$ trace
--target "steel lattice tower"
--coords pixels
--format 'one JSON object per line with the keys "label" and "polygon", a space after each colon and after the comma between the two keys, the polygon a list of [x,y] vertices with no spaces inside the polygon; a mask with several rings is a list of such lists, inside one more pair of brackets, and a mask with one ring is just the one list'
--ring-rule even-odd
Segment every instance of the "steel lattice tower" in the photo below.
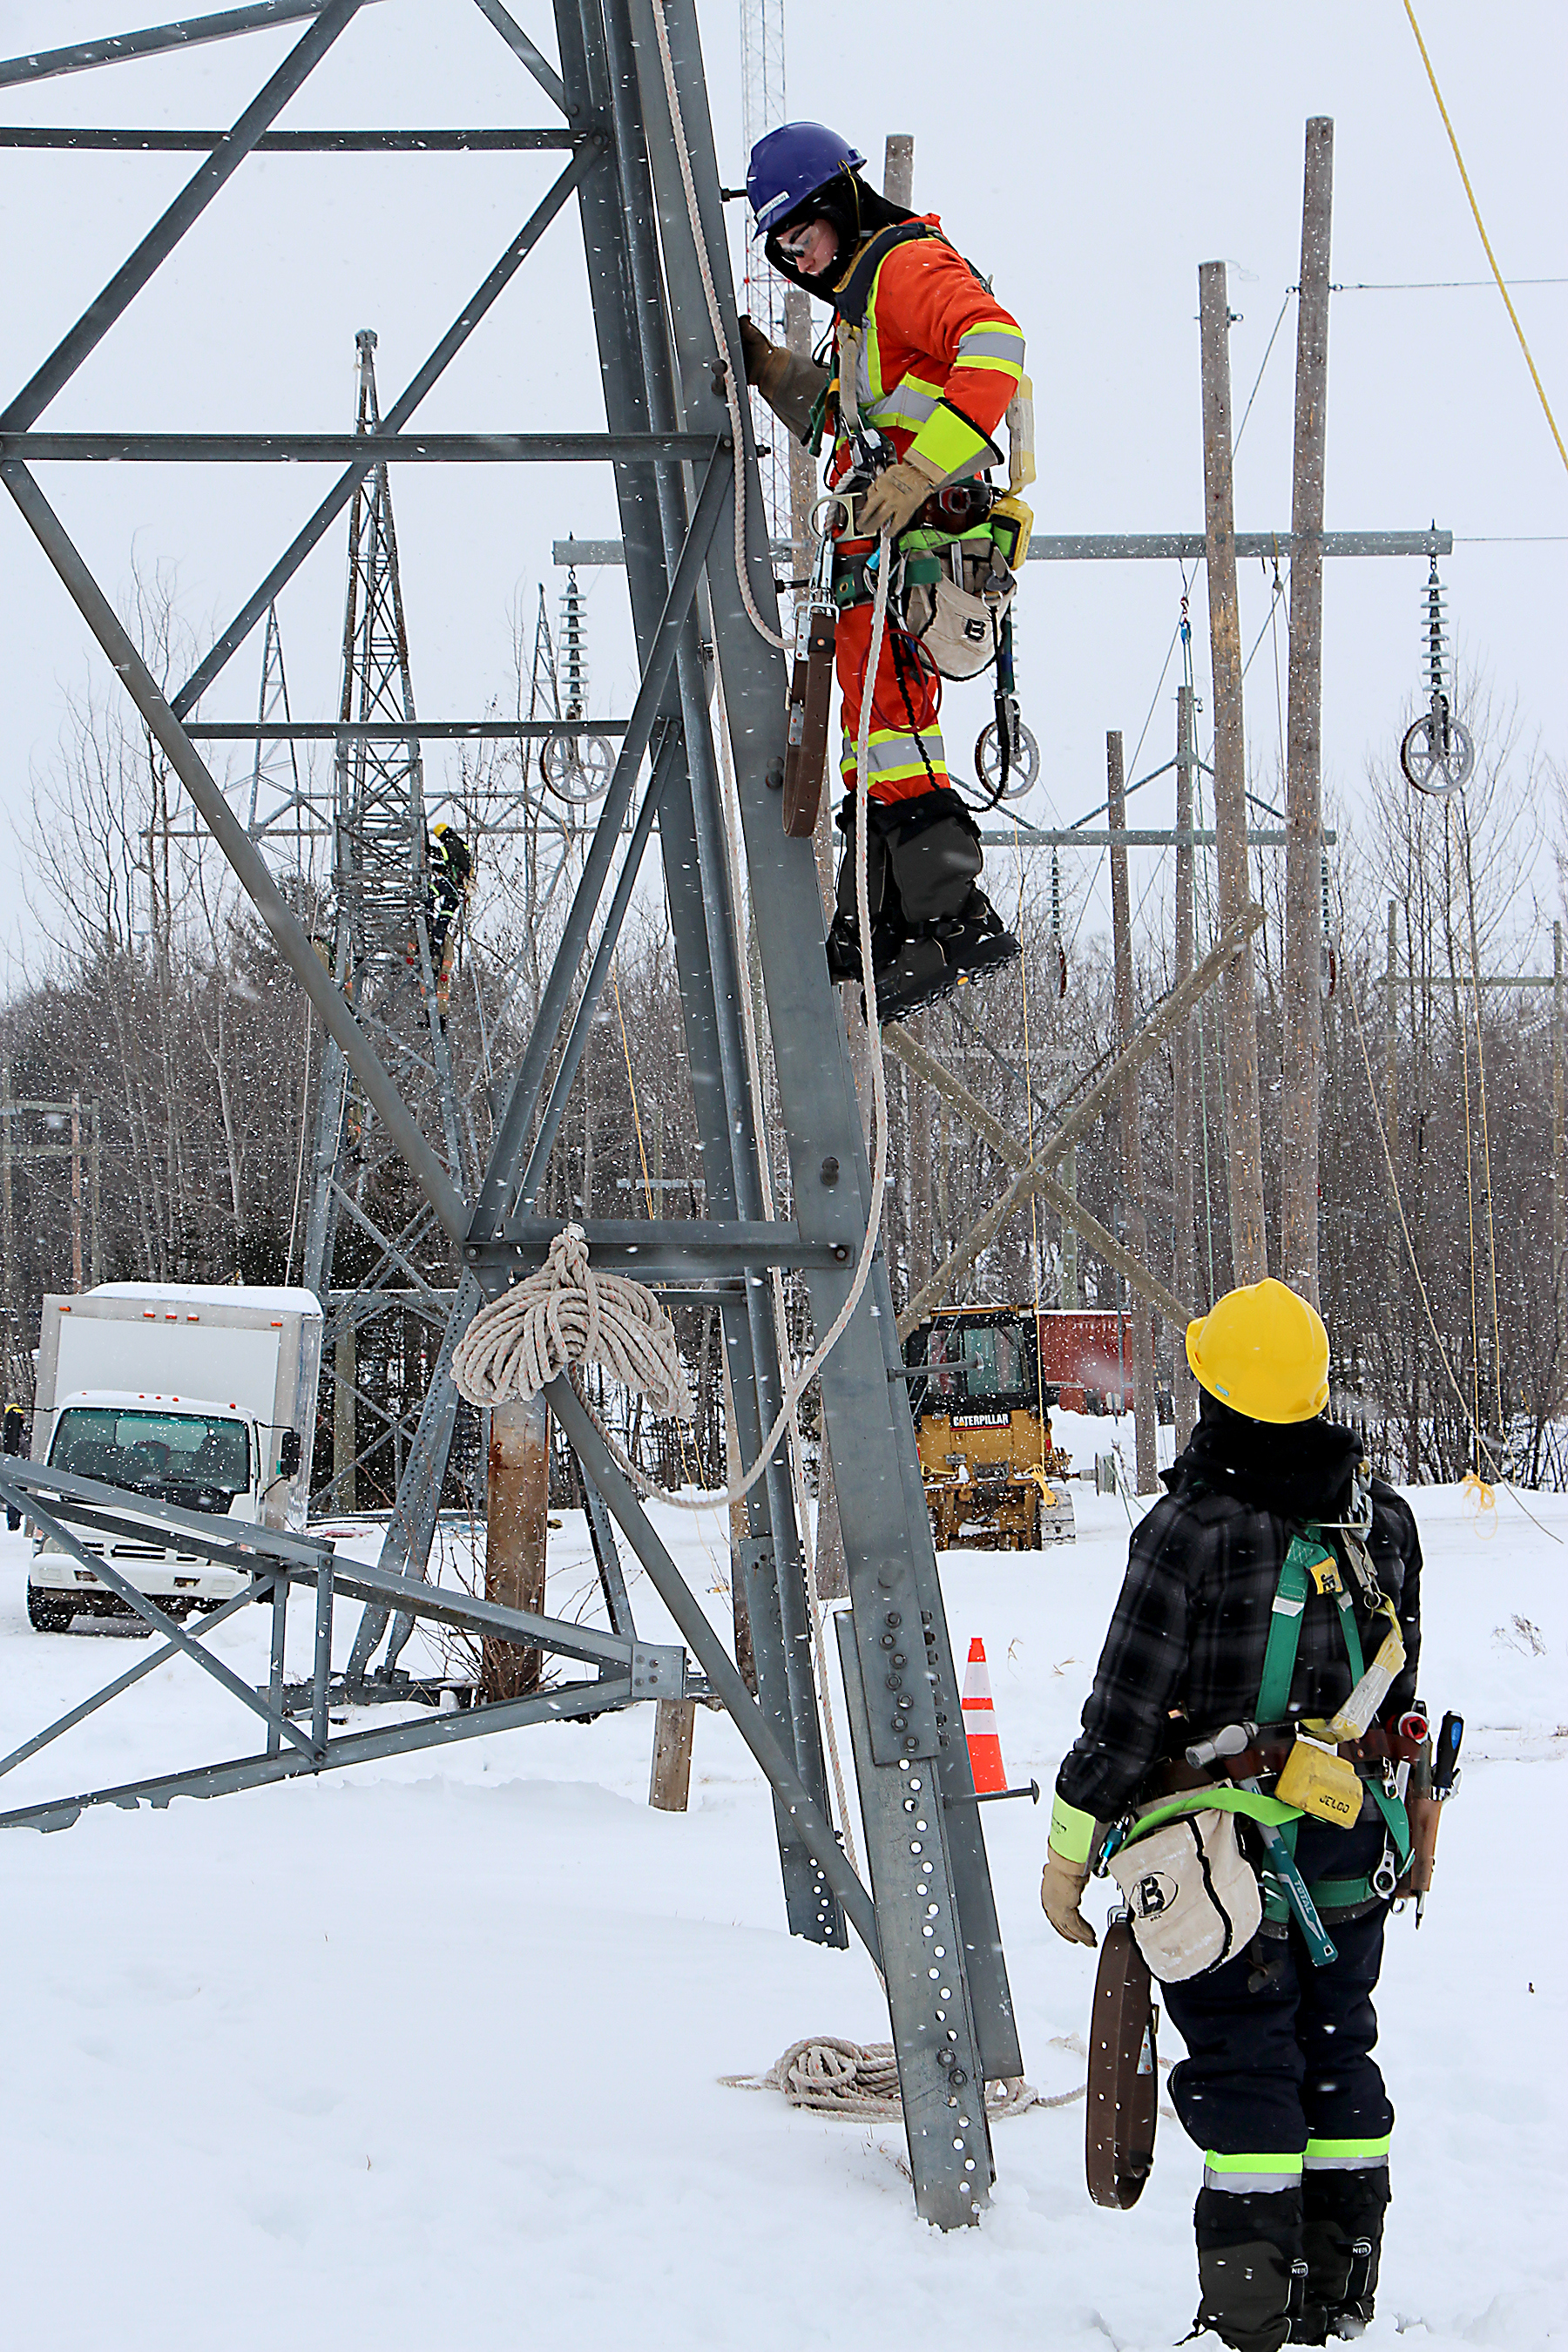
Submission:
{"label": "steel lattice tower", "polygon": [[[363,732],[340,737],[334,758],[331,970],[348,1002],[390,1053],[426,1125],[437,1127],[453,1176],[460,1174],[458,1113],[429,937],[426,809],[388,468],[375,465],[354,490],[351,511],[339,719],[360,730],[379,724],[409,728],[407,735],[381,738]],[[318,1093],[303,1280],[321,1297],[327,1320],[325,1363],[335,1384],[334,1425],[339,1434],[331,1491],[340,1507],[352,1507],[360,1448],[353,1407],[359,1339],[365,1324],[384,1308],[388,1272],[411,1265],[450,1287],[449,1254],[437,1243],[438,1265],[416,1267],[433,1222],[421,1213],[414,1230],[391,1237],[378,1229],[366,1201],[385,1154],[335,1042],[328,1040]],[[376,1246],[374,1261],[348,1290],[331,1288],[335,1246],[344,1205]],[[358,332],[356,434],[374,434],[381,425],[374,371],[375,333]]]}
{"label": "steel lattice tower", "polygon": [[[447,1332],[544,1259],[560,1232],[540,1192],[645,856],[658,858],[679,982],[705,1198],[702,1216],[583,1221],[596,1264],[674,1296],[710,1300],[724,1328],[741,1459],[759,1465],[734,1556],[749,1617],[756,1684],[749,1685],[567,1374],[542,1391],[606,1526],[613,1517],[680,1636],[672,1645],[638,1639],[618,1567],[602,1558],[610,1631],[493,1604],[335,1555],[329,1540],[272,1536],[236,1607],[271,1601],[271,1681],[258,1694],[101,1559],[102,1575],[139,1615],[267,1724],[264,1751],[0,1812],[0,1825],[65,1826],[86,1808],[217,1794],[415,1748],[690,1693],[722,1705],[771,1786],[785,1909],[793,1931],[831,1947],[858,1936],[886,1987],[917,2210],[943,2228],[974,2221],[994,2174],[984,2087],[1023,2068],[889,1285],[847,1049],[820,946],[824,917],[812,845],[784,835],[775,789],[785,752],[783,639],[749,404],[729,405],[741,351],[735,295],[721,267],[727,232],[693,0],[535,0],[556,63],[497,0],[479,0],[484,17],[554,110],[551,122],[493,136],[563,153],[561,170],[382,421],[362,341],[360,432],[351,435],[51,436],[38,419],[342,35],[363,58],[393,35],[364,0],[328,0],[121,269],[0,413],[0,477],[332,1041],[313,1173],[311,1264],[324,1284],[339,1213],[407,1265],[458,1250],[465,1276]],[[385,478],[392,461],[607,465],[613,471],[640,675],[580,875],[476,1185],[459,1166],[423,909],[424,807]],[[62,454],[81,458],[311,459],[342,468],[319,507],[171,700],[151,674],[31,469]],[[360,763],[359,735],[341,719],[333,961],[330,971],[196,747],[199,699],[331,523],[353,505],[343,709],[390,714],[389,751]],[[572,198],[579,220],[605,415],[604,431],[405,435],[416,406]],[[761,1443],[779,1414],[793,1351],[774,1309],[773,1268],[797,1271],[816,1333],[844,1325],[819,1373],[823,1422],[832,1446],[851,1602],[833,1619],[869,1879],[851,1865],[830,1816],[803,1536],[787,1465]],[[328,1712],[333,1606],[350,1596],[366,1602],[354,1654],[363,1664],[393,1609],[534,1643],[593,1671],[534,1694],[341,1738]],[[774,1216],[742,1015],[748,987],[738,883],[749,893],[789,1167],[788,1215]],[[383,1556],[416,1540],[440,1481],[445,1357],[432,1382]],[[47,1530],[121,1491],[33,1466],[0,1482]],[[284,1710],[289,1583],[316,1595],[309,1732]],[[254,0],[217,16],[117,37],[114,58],[258,29],[283,12]],[[396,1150],[412,1216],[390,1240],[357,1197]],[[11,81],[89,67],[104,53],[95,45],[8,62]],[[714,734],[714,669],[722,677],[735,824]],[[482,134],[393,129],[375,134],[410,152]],[[350,145],[365,134],[328,129],[294,137]],[[223,1540],[216,1519],[191,1530],[209,1552]],[[344,1150],[353,1070],[353,1164]]]}

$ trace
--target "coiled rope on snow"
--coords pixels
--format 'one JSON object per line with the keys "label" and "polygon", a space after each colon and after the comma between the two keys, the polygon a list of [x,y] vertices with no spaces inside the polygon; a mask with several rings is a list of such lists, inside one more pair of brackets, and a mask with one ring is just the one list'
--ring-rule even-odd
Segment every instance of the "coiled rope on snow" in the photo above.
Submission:
{"label": "coiled rope on snow", "polygon": [[[841,2037],[816,2034],[792,2044],[763,2074],[720,2077],[724,2087],[778,2091],[795,2107],[847,2119],[892,2124],[902,2122],[902,2109],[894,2045],[890,2042],[863,2045]],[[985,2105],[988,2120],[1028,2110],[1069,2105],[1085,2095],[1086,2084],[1056,2095],[1041,2094],[1020,2076],[985,2084]],[[1055,2036],[1050,2046],[1086,2055],[1080,2037]]]}

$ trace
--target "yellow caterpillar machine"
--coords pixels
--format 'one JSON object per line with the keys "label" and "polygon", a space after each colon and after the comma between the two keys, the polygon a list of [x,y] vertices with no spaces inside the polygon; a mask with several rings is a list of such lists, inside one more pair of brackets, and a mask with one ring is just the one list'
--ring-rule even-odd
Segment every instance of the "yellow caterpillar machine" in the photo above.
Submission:
{"label": "yellow caterpillar machine", "polygon": [[1049,1412],[1060,1391],[1042,1379],[1037,1319],[1032,1311],[994,1306],[945,1309],[911,1332],[904,1347],[911,1407],[935,1547],[1032,1549],[1076,1537],[1067,1455],[1053,1444]]}

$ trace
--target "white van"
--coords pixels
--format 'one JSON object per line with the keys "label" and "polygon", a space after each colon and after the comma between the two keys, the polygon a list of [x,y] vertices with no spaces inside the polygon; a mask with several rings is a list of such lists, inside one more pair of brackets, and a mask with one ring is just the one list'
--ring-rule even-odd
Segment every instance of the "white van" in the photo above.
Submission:
{"label": "white van", "polygon": [[[33,1429],[33,1457],[55,1467],[214,1516],[302,1531],[305,1521],[321,1346],[321,1312],[314,1294],[298,1288],[125,1284],[44,1300]],[[170,1531],[151,1520],[139,1539],[83,1531],[78,1540],[91,1557],[110,1559],[121,1575],[177,1616],[217,1606],[243,1586],[243,1577],[166,1539]],[[40,1536],[30,1568],[27,1614],[37,1631],[63,1631],[79,1613],[124,1616],[128,1606],[95,1572]]]}

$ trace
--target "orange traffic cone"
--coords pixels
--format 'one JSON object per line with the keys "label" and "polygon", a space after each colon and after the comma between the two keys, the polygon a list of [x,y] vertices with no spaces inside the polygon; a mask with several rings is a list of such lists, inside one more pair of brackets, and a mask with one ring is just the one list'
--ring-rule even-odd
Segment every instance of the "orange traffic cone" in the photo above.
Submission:
{"label": "orange traffic cone", "polygon": [[974,1785],[977,1794],[999,1791],[1008,1786],[998,1738],[994,1726],[994,1712],[983,1640],[976,1635],[971,1642],[962,1695],[962,1709]]}

